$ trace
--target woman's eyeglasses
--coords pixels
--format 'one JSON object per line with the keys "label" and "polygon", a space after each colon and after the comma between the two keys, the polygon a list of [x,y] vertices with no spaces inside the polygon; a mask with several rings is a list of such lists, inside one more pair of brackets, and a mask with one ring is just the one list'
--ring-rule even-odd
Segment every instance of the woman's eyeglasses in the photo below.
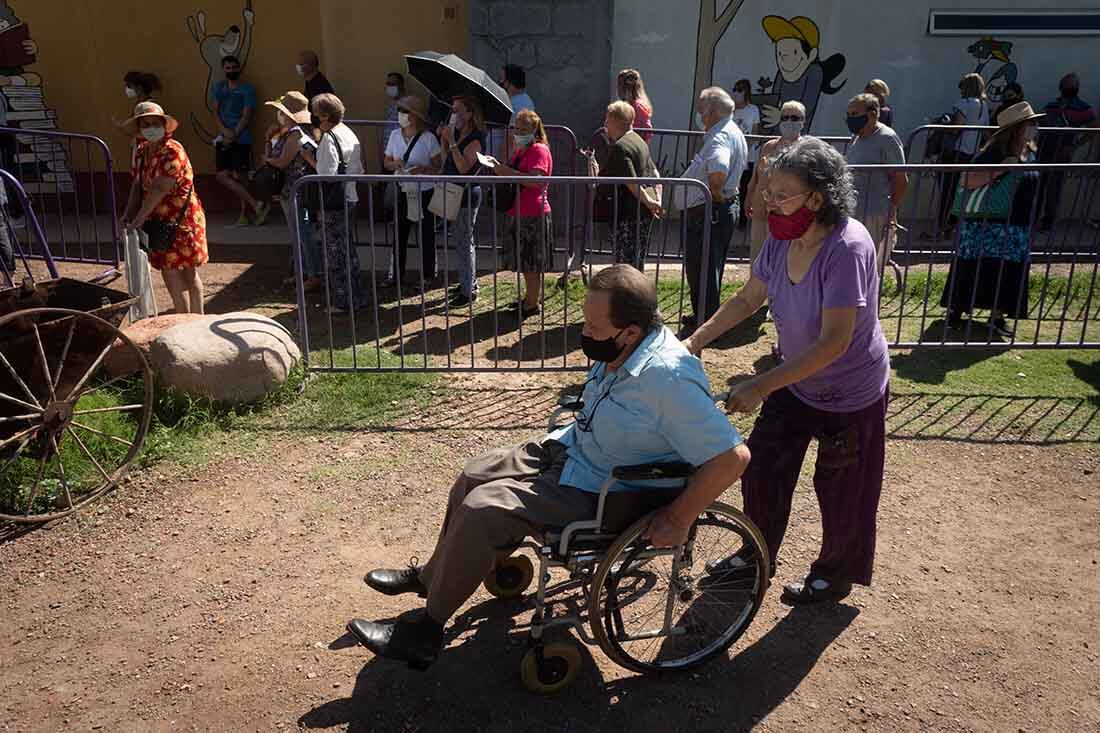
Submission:
{"label": "woman's eyeglasses", "polygon": [[811,192],[807,191],[799,194],[784,196],[774,193],[767,189],[761,190],[761,196],[765,204],[772,205],[779,207],[783,206],[788,202],[798,198],[808,196]]}
{"label": "woman's eyeglasses", "polygon": [[795,121],[800,122],[805,121],[803,117],[795,115],[784,115],[786,116],[781,116],[780,121]]}

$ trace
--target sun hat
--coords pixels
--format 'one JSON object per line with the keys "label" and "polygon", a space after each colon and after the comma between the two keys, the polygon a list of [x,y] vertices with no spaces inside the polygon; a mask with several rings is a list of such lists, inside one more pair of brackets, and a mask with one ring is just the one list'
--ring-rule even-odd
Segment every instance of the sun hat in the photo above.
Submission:
{"label": "sun hat", "polygon": [[145,117],[160,117],[164,119],[166,132],[170,134],[178,128],[178,121],[166,113],[160,105],[151,101],[144,101],[136,104],[131,117],[123,122],[122,129],[128,135],[134,136],[138,135],[138,120]]}
{"label": "sun hat", "polygon": [[427,107],[425,101],[420,97],[413,95],[409,95],[398,100],[397,107],[399,111],[404,111],[419,118],[424,124],[429,124],[427,113]]}
{"label": "sun hat", "polygon": [[1029,102],[1019,102],[1001,111],[996,120],[998,127],[997,134],[1008,128],[1018,124],[1045,116],[1045,113],[1035,113]]}
{"label": "sun hat", "polygon": [[277,99],[268,101],[263,104],[273,107],[284,114],[295,122],[301,124],[311,122],[311,115],[307,98],[299,91],[289,91]]}

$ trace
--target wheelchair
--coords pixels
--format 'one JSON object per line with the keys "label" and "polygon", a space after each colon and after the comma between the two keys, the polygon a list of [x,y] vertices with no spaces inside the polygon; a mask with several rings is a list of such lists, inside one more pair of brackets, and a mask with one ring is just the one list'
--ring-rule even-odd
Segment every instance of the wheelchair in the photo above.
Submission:
{"label": "wheelchair", "polygon": [[[528,645],[520,667],[521,684],[532,693],[548,695],[561,691],[575,680],[583,666],[580,648],[571,641],[547,641],[548,631],[572,627],[587,645],[598,645],[610,659],[625,668],[642,674],[691,670],[727,650],[745,632],[758,611],[770,582],[769,554],[760,531],[743,512],[721,502],[714,502],[695,520],[686,543],[674,548],[653,548],[642,537],[651,516],[681,492],[695,468],[685,462],[616,467],[600,490],[595,519],[574,522],[521,544],[513,550],[530,549],[537,559],[537,567],[526,554],[513,554],[498,561],[483,584],[491,595],[505,599],[519,599],[536,582]],[[633,492],[612,492],[616,482],[679,478],[683,482],[676,489]],[[563,398],[549,420],[549,429],[555,428],[561,415],[584,407],[578,395]],[[745,562],[739,567],[728,567],[724,561],[735,554]],[[555,583],[552,572],[565,573]]]}

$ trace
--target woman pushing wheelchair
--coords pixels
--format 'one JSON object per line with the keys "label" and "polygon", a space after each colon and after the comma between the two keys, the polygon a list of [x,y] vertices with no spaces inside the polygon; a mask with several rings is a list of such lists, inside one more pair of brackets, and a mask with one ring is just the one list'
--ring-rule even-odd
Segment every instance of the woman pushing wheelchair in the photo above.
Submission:
{"label": "woman pushing wheelchair", "polygon": [[[813,481],[822,514],[823,538],[820,554],[803,580],[785,586],[783,599],[791,603],[834,601],[849,595],[852,584],[870,584],[875,546],[877,508],[883,480],[889,368],[887,345],[878,319],[879,281],[874,242],[863,225],[852,218],[856,197],[851,176],[843,157],[832,147],[812,137],[803,137],[774,160],[768,189],[762,192],[768,211],[769,236],[753,266],[749,282],[683,343],[694,354],[756,312],[767,300],[778,335],[781,365],[734,387],[726,406],[731,410],[750,413],[762,407],[747,441],[753,459],[741,479],[744,510],[762,532],[774,565],[789,519],[792,497],[811,438],[817,438],[819,447]],[[734,570],[748,561],[735,553],[725,561]]]}

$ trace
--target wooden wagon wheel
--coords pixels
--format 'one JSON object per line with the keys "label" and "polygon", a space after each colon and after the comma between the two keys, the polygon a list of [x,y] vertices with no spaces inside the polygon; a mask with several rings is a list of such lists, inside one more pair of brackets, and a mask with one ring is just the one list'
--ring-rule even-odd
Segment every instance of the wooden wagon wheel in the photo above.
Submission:
{"label": "wooden wagon wheel", "polygon": [[[84,311],[56,308],[31,308],[0,317],[0,334],[20,333],[24,349],[33,349],[35,353],[21,353],[24,372],[20,375],[9,359],[16,352],[0,350],[0,384],[15,385],[14,393],[0,391],[0,519],[25,524],[44,523],[70,515],[92,503],[114,487],[125,474],[144,442],[152,416],[153,378],[146,359],[129,338],[110,322]],[[117,340],[138,368],[137,373],[108,378],[102,363]]]}

